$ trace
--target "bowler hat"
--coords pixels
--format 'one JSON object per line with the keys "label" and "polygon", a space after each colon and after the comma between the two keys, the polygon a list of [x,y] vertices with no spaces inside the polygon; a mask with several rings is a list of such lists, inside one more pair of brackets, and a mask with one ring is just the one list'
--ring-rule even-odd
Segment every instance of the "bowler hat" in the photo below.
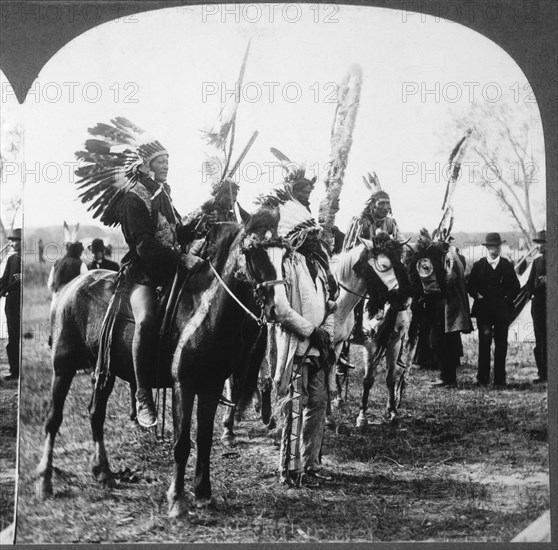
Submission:
{"label": "bowler hat", "polygon": [[532,239],[534,243],[546,243],[546,231],[544,230],[540,230],[542,231],[537,232],[536,237]]}
{"label": "bowler hat", "polygon": [[104,252],[105,248],[103,240],[99,238],[94,238],[90,246],[88,247],[93,253],[98,252]]}
{"label": "bowler hat", "polygon": [[498,246],[506,242],[506,241],[501,239],[500,234],[495,232],[494,232],[486,234],[485,243],[481,243],[485,246]]}
{"label": "bowler hat", "polygon": [[20,241],[21,239],[22,232],[21,228],[16,228],[18,229],[14,229],[10,235],[8,237],[9,240],[16,240]]}

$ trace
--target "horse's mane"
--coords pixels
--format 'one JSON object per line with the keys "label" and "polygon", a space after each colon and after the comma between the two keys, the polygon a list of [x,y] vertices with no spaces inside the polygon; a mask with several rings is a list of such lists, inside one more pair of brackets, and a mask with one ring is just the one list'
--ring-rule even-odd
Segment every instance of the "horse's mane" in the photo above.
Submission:
{"label": "horse's mane", "polygon": [[347,251],[343,252],[338,255],[335,269],[338,280],[348,282],[351,278],[355,276],[353,268],[360,258],[364,245],[361,244]]}
{"label": "horse's mane", "polygon": [[207,249],[206,256],[211,261],[218,271],[222,268],[230,253],[231,246],[243,227],[235,222],[222,222],[214,227],[218,227],[215,238],[209,245]]}
{"label": "horse's mane", "polygon": [[279,209],[274,205],[268,204],[264,204],[259,207],[259,209],[251,215],[246,225],[246,229],[248,233],[255,233],[264,232],[268,230],[275,234],[276,233],[279,220]]}

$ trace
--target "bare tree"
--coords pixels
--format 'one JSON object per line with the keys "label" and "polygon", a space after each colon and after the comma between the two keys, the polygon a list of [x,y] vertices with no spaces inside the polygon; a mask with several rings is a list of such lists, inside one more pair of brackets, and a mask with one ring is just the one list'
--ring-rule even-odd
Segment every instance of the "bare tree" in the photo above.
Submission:
{"label": "bare tree", "polygon": [[8,228],[0,218],[0,235],[3,242],[7,239],[7,229],[12,230],[18,213],[22,206],[23,201],[21,184],[18,182],[15,191],[13,185],[9,185],[4,173],[5,162],[17,162],[21,153],[22,139],[21,127],[18,123],[10,124],[2,114],[0,121],[1,146],[0,155],[0,189],[2,212],[4,220],[9,220]]}
{"label": "bare tree", "polygon": [[483,103],[473,103],[467,113],[457,121],[457,128],[453,124],[452,135],[469,128],[474,128],[469,159],[463,165],[470,164],[474,183],[496,196],[503,210],[509,213],[518,228],[529,243],[537,230],[533,213],[538,214],[538,206],[534,204],[533,191],[535,184],[540,183],[544,186],[541,173],[543,150],[542,127],[536,104],[502,102],[497,104]]}

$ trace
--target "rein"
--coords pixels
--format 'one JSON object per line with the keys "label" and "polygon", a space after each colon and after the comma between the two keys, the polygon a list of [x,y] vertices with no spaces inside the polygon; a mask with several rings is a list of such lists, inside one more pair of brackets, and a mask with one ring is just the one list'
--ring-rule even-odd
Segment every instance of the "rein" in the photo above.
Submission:
{"label": "rein", "polygon": [[340,282],[338,282],[339,287],[340,287],[349,293],[354,295],[362,299],[366,299],[366,295],[361,295],[351,290],[344,285]]}
{"label": "rein", "polygon": [[[262,320],[254,315],[254,313],[249,310],[235,295],[230,289],[221,277],[211,262],[209,261],[209,265],[217,279],[230,296],[236,301],[247,314],[261,326],[263,324]],[[276,281],[271,281],[268,283],[275,283],[280,284]]]}

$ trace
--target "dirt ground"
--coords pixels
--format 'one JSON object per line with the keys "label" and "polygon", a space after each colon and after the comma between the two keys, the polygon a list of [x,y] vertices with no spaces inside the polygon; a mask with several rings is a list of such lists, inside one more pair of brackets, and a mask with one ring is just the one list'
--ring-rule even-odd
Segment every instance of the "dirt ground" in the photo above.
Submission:
{"label": "dirt ground", "polygon": [[[216,426],[212,459],[212,482],[217,509],[191,508],[184,518],[168,520],[165,494],[173,474],[170,415],[167,410],[165,441],[153,432],[138,429],[128,418],[129,394],[124,384],[118,381],[107,412],[106,441],[112,468],[117,475],[117,489],[105,489],[97,485],[89,470],[92,447],[87,411],[91,387],[90,373],[79,374],[75,379],[66,404],[64,421],[54,449],[54,497],[42,502],[36,498],[34,469],[39,461],[42,445],[42,424],[48,404],[51,373],[44,324],[49,299],[34,296],[33,314],[26,317],[31,337],[24,341],[25,375],[22,385],[19,499],[17,541],[22,543],[87,542],[242,542],[509,541],[549,507],[547,404],[546,386],[530,383],[536,376],[531,343],[510,342],[508,366],[509,386],[505,389],[475,388],[476,344],[474,335],[464,337],[465,352],[456,389],[431,389],[428,383],[436,379],[435,371],[413,369],[399,422],[386,424],[379,421],[362,431],[355,426],[362,378],[362,347],[352,347],[352,359],[358,366],[350,378],[347,407],[336,412],[337,427],[326,432],[323,453],[324,466],[334,474],[334,480],[317,489],[282,489],[278,483],[279,434],[264,427],[251,409],[237,430],[237,444],[230,448],[220,442],[221,428]],[[370,399],[370,411],[380,420],[386,396],[381,372]],[[191,456],[186,473],[187,484],[191,483],[195,456]]]}

